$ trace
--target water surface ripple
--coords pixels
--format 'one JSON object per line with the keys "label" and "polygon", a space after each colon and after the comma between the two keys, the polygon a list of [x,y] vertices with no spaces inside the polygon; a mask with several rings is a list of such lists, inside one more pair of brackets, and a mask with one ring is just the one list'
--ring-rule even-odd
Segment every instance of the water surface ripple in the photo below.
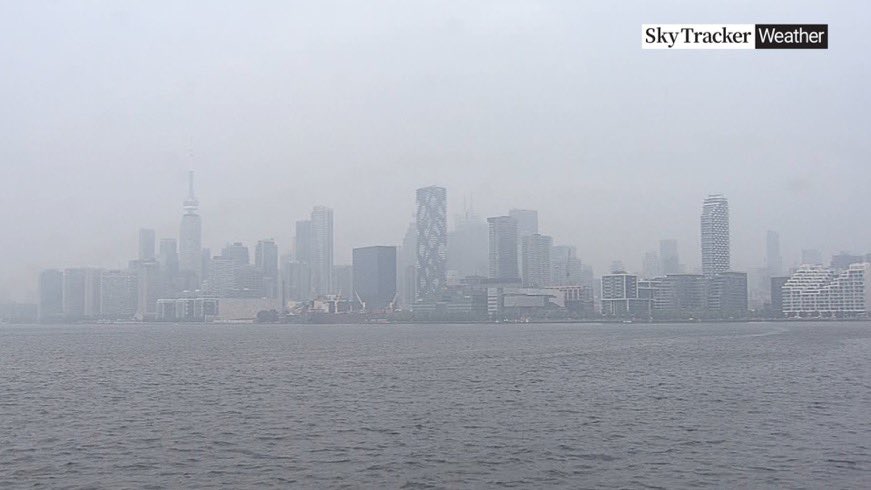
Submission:
{"label": "water surface ripple", "polygon": [[701,486],[817,488],[867,488],[871,477],[871,323],[758,323],[693,325],[401,325],[356,326],[145,325],[0,326],[0,487],[175,488],[242,487],[317,488],[452,488],[465,487],[668,488]]}

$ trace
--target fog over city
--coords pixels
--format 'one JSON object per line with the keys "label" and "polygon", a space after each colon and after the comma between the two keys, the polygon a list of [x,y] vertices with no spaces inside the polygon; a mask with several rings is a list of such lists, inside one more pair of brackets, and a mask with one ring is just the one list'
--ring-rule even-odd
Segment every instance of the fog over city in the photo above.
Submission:
{"label": "fog over city", "polygon": [[[334,2],[153,2],[30,2],[0,4],[0,166],[3,188],[0,198],[0,301],[33,301],[40,269],[86,266],[121,268],[136,256],[138,228],[154,228],[158,237],[178,237],[188,170],[195,170],[204,245],[216,253],[225,243],[274,238],[282,254],[292,248],[295,221],[307,218],[316,204],[335,210],[335,264],[350,264],[352,247],[400,244],[415,211],[415,189],[433,184],[447,188],[449,224],[469,206],[482,218],[504,215],[512,208],[537,209],[541,233],[553,236],[555,245],[576,245],[578,257],[600,276],[615,259],[640,272],[645,251],[658,250],[660,239],[677,239],[681,262],[689,273],[700,268],[699,219],[704,198],[721,193],[730,201],[732,268],[747,271],[764,265],[766,230],[779,231],[784,267],[799,264],[802,249],[820,249],[825,257],[842,250],[860,254],[871,252],[871,228],[868,224],[870,42],[866,28],[871,8],[865,2],[620,2],[585,5],[580,2]],[[831,25],[829,50],[721,51],[641,51],[639,25],[652,22],[811,22]]]}

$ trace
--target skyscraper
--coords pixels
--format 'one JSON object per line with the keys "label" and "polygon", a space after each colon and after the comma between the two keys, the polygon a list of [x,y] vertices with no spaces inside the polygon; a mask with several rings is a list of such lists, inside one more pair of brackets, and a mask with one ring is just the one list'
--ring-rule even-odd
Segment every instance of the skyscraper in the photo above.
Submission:
{"label": "skyscraper", "polygon": [[311,224],[311,220],[298,220],[295,225],[295,242],[294,259],[299,262],[309,264],[311,261],[311,249],[312,245]]}
{"label": "skyscraper", "polygon": [[578,285],[583,283],[582,271],[583,267],[581,261],[577,257],[575,246],[558,245],[552,247],[550,257],[552,266],[551,279],[551,284],[557,286]]}
{"label": "skyscraper", "polygon": [[648,279],[659,277],[661,274],[661,266],[659,257],[655,251],[649,251],[645,253],[642,262],[642,277]]}
{"label": "skyscraper", "polygon": [[177,248],[177,240],[172,238],[162,238],[159,243],[158,262],[159,260],[161,279],[161,298],[176,298],[182,285],[178,282],[179,276],[179,262]]}
{"label": "skyscraper", "polygon": [[237,272],[240,266],[233,258],[222,256],[213,257],[209,263],[209,276],[206,289],[208,293],[222,298],[231,297],[236,290],[236,280]]}
{"label": "skyscraper", "polygon": [[264,292],[267,297],[278,297],[278,279],[279,275],[278,268],[278,249],[274,239],[258,240],[255,251],[255,266],[262,276],[264,280]]}
{"label": "skyscraper", "polygon": [[161,284],[160,264],[155,260],[139,262],[136,273],[137,277],[137,296],[136,317],[140,320],[152,320],[156,318],[157,308],[157,301],[161,295]]}
{"label": "skyscraper", "polygon": [[551,285],[551,260],[550,253],[553,246],[553,242],[552,237],[535,233],[522,238],[522,259],[523,268],[522,272],[523,286],[537,288]]}
{"label": "skyscraper", "polygon": [[39,300],[38,307],[38,318],[40,322],[47,322],[58,321],[62,319],[64,310],[63,297],[64,286],[63,274],[60,270],[54,269],[41,271],[39,278],[38,287]]}
{"label": "skyscraper", "polygon": [[241,242],[234,242],[234,243],[225,245],[220,256],[231,259],[239,266],[248,265],[250,264],[250,256],[248,247]]}
{"label": "skyscraper", "polygon": [[138,299],[138,286],[136,272],[127,270],[103,270],[101,276],[101,288],[100,310],[102,318],[111,319],[132,319],[136,312]]}
{"label": "skyscraper", "polygon": [[69,268],[64,270],[63,275],[63,315],[66,320],[81,320],[85,315],[85,294],[86,270],[81,268]]}
{"label": "skyscraper", "polygon": [[398,258],[399,280],[399,295],[400,305],[406,309],[413,304],[416,298],[416,275],[417,253],[417,225],[413,222],[408,225],[400,250]]}
{"label": "skyscraper", "polygon": [[139,233],[138,259],[141,261],[146,261],[155,259],[155,231],[151,229],[140,228]]}
{"label": "skyscraper", "polygon": [[177,240],[172,238],[162,238],[159,243],[159,255],[158,257],[162,271],[171,276],[175,276],[179,270],[179,264]]}
{"label": "skyscraper", "polygon": [[264,240],[259,240],[256,246],[255,253],[255,266],[266,276],[273,277],[277,277],[278,267],[278,249],[274,239],[266,239]]}
{"label": "skyscraper", "polygon": [[313,299],[312,292],[312,274],[311,270],[312,250],[312,224],[310,220],[300,220],[295,222],[294,255],[294,260],[289,266],[288,286],[292,292],[291,299],[298,300]]}
{"label": "skyscraper", "polygon": [[489,229],[489,278],[500,281],[520,281],[518,270],[517,247],[517,221],[510,216],[488,217]]}
{"label": "skyscraper", "polygon": [[199,203],[194,194],[193,170],[189,174],[189,193],[183,204],[185,212],[181,220],[179,239],[179,270],[187,277],[186,288],[191,290],[199,288],[199,283],[203,276],[202,269],[203,262],[202,255],[202,227],[201,218],[197,213]]}
{"label": "skyscraper", "polygon": [[312,289],[315,296],[330,294],[334,293],[333,278],[334,245],[333,230],[333,210],[323,206],[315,206],[311,214],[311,267]]}
{"label": "skyscraper", "polygon": [[99,316],[101,295],[100,284],[101,270],[93,268],[74,268],[63,271],[63,315],[68,320],[80,320],[84,318],[95,318]]}
{"label": "skyscraper", "polygon": [[730,270],[730,239],[728,202],[724,195],[709,195],[704,202],[700,221],[701,229],[702,272],[706,276],[710,276]]}
{"label": "skyscraper", "polygon": [[333,270],[333,277],[332,281],[333,287],[333,293],[339,296],[343,299],[352,299],[353,295],[353,265],[334,265]]}
{"label": "skyscraper", "polygon": [[768,230],[766,236],[766,265],[768,277],[774,277],[779,276],[782,272],[782,262],[780,249],[779,234],[773,230]]}
{"label": "skyscraper", "polygon": [[680,265],[677,241],[673,239],[660,240],[660,250],[659,255],[661,270],[661,274],[665,275],[672,274],[676,274],[680,273]]}
{"label": "skyscraper", "polygon": [[509,212],[509,216],[517,221],[517,233],[519,238],[539,233],[538,228],[538,213],[536,210],[518,209],[511,209]]}
{"label": "skyscraper", "polygon": [[522,272],[524,268],[522,248],[523,242],[523,238],[535,234],[539,233],[538,226],[538,214],[536,210],[518,209],[510,209],[509,216],[515,219],[517,223],[517,232],[518,270]]}
{"label": "skyscraper", "polygon": [[397,292],[396,287],[396,280],[397,248],[392,246],[373,246],[353,249],[353,281],[354,299],[361,302],[367,311],[373,311],[384,310],[393,302]]}
{"label": "skyscraper", "polygon": [[486,222],[472,211],[466,210],[463,215],[458,215],[455,221],[455,228],[449,233],[447,243],[447,269],[458,272],[461,277],[473,275],[486,276],[488,268],[488,227]]}
{"label": "skyscraper", "polygon": [[447,222],[446,188],[431,186],[417,189],[416,194],[417,211],[416,215],[417,237],[417,263],[416,274],[417,286],[416,290],[418,298],[427,298],[441,293],[446,284]]}

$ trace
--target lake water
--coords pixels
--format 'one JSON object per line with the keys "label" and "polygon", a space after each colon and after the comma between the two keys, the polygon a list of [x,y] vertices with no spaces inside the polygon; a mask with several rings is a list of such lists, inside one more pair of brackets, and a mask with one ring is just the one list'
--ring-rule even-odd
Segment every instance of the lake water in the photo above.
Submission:
{"label": "lake water", "polygon": [[265,326],[261,325],[140,325],[0,326],[0,487],[248,487],[451,488],[468,487],[669,488],[711,485],[726,487],[859,488],[871,486],[871,323],[755,323],[739,324]]}

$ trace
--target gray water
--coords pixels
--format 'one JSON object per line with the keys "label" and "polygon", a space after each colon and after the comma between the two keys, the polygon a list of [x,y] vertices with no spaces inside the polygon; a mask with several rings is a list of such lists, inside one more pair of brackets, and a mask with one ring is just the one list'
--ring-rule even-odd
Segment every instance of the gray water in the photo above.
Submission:
{"label": "gray water", "polygon": [[147,325],[0,326],[0,488],[13,487],[301,487],[438,488],[474,487],[667,488],[713,485],[724,487],[857,488],[871,486],[871,323],[758,323],[693,325],[390,325],[368,326]]}

